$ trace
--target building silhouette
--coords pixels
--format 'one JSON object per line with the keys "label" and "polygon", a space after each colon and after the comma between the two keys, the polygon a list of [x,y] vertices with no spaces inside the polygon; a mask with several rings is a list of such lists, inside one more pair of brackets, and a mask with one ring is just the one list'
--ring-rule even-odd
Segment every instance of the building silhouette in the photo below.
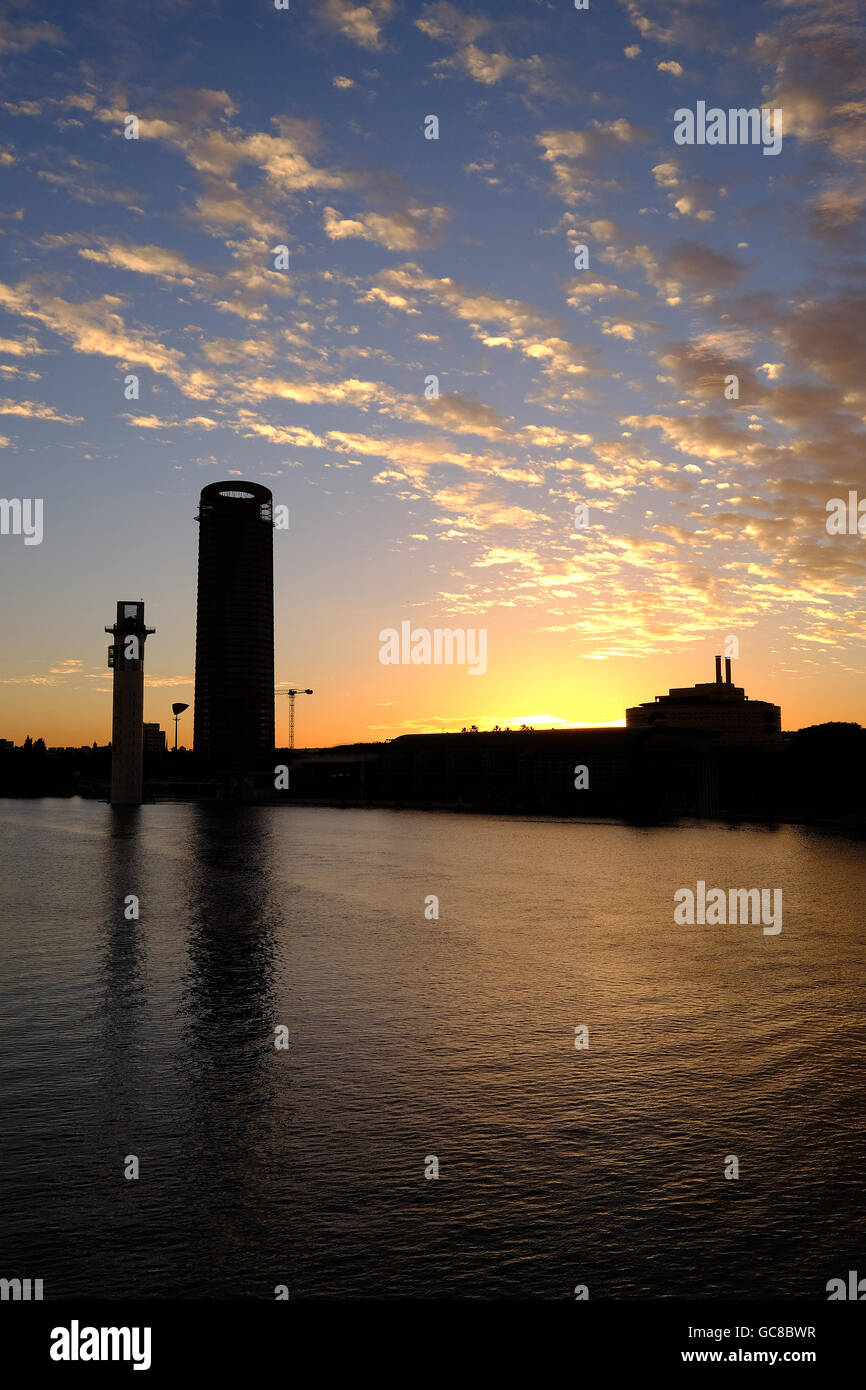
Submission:
{"label": "building silhouette", "polygon": [[687,729],[713,735],[721,746],[776,742],[781,740],[781,708],[765,701],[749,700],[743,688],[733,685],[731,677],[731,660],[727,657],[724,683],[721,674],[721,656],[715,656],[715,681],[684,688],[672,688],[666,696],[656,696],[654,700],[626,710],[626,728],[631,729],[657,727]]}
{"label": "building silhouette", "polygon": [[113,668],[113,715],[111,749],[111,803],[115,805],[136,805],[142,802],[143,768],[143,738],[144,648],[147,636],[156,631],[145,626],[143,601],[117,601],[115,626],[105,628],[115,639],[109,650],[108,665]]}
{"label": "building silhouette", "polygon": [[143,730],[144,753],[147,757],[164,755],[166,751],[166,736],[165,731],[161,729],[158,723],[144,723]]}
{"label": "building silhouette", "polygon": [[194,751],[206,758],[214,772],[252,772],[274,753],[273,497],[265,486],[234,480],[205,486],[200,497],[194,728]]}

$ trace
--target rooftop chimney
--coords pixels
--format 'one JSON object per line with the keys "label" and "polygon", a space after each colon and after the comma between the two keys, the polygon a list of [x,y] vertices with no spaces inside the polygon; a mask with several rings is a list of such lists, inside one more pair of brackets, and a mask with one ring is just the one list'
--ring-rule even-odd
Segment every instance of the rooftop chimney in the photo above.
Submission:
{"label": "rooftop chimney", "polygon": [[715,684],[722,684],[721,667],[721,656],[717,655],[715,658]]}
{"label": "rooftop chimney", "polygon": [[731,658],[727,657],[725,659],[725,684],[732,685],[731,664]]}

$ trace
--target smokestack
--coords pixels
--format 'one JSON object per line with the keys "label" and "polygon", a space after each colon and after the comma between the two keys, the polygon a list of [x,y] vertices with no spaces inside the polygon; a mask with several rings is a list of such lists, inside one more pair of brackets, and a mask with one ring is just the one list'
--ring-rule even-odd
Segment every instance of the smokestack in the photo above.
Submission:
{"label": "smokestack", "polygon": [[725,684],[732,685],[731,664],[731,658],[727,657],[725,659]]}
{"label": "smokestack", "polygon": [[715,683],[720,684],[722,683],[721,668],[721,656],[717,655],[715,658]]}

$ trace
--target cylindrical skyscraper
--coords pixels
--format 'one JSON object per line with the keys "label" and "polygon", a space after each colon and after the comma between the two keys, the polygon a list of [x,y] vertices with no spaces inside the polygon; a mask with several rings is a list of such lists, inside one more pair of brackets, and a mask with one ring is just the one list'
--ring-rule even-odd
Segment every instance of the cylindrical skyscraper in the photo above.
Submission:
{"label": "cylindrical skyscraper", "polygon": [[214,771],[253,771],[274,754],[273,497],[264,485],[229,480],[204,487],[200,498],[194,729],[194,750],[209,759]]}

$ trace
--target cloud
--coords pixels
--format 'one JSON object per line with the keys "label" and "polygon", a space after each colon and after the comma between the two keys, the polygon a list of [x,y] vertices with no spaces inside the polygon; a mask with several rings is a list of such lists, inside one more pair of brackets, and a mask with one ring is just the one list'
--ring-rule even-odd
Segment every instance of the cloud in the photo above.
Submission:
{"label": "cloud", "polygon": [[450,72],[469,78],[486,87],[493,87],[507,77],[513,79],[525,89],[525,99],[532,97],[546,100],[572,98],[575,85],[572,76],[564,77],[565,67],[560,58],[533,54],[523,57],[514,56],[500,49],[493,51],[479,47],[476,41],[496,27],[499,35],[503,24],[479,15],[467,15],[445,0],[439,2],[425,5],[420,18],[415,20],[416,27],[428,37],[452,45],[454,52],[432,64],[434,74],[439,78]]}
{"label": "cloud", "polygon": [[459,434],[467,433],[490,438],[499,438],[510,432],[508,424],[496,410],[485,404],[444,393],[434,400],[409,401],[397,412],[402,416]]}
{"label": "cloud", "polygon": [[14,364],[0,363],[0,374],[9,379],[13,378],[21,380],[34,381],[41,379],[41,373],[24,369]]}
{"label": "cloud", "polygon": [[492,53],[483,51],[474,44],[467,44],[457,50],[452,57],[439,60],[434,66],[438,71],[450,67],[484,85],[493,86],[516,67],[515,61],[505,53],[499,52]]}
{"label": "cloud", "polygon": [[[201,89],[176,91],[159,112],[145,111],[140,117],[140,139],[158,141],[181,154],[201,178],[204,186],[189,214],[222,237],[227,225],[246,225],[256,236],[276,236],[284,222],[276,210],[289,196],[306,192],[356,188],[363,181],[360,175],[327,168],[315,162],[320,142],[315,122],[280,117],[272,119],[273,132],[245,132],[231,122],[238,110],[229,95],[221,90]],[[92,104],[91,114],[95,120],[121,131],[126,113],[124,106]],[[238,180],[250,166],[260,172],[262,184],[240,187]]]}
{"label": "cloud", "polygon": [[216,365],[251,362],[259,362],[274,355],[275,345],[271,339],[262,334],[257,337],[244,339],[209,337],[201,343],[201,351],[208,361]]}
{"label": "cloud", "polygon": [[564,403],[584,398],[584,382],[602,374],[597,350],[584,343],[571,341],[564,336],[562,326],[554,316],[542,313],[524,301],[504,298],[475,291],[450,277],[439,278],[425,274],[417,264],[411,262],[379,274],[363,298],[368,302],[380,301],[406,312],[418,312],[417,302],[431,301],[468,326],[472,335],[486,347],[518,352],[537,367],[544,386],[542,395],[532,398],[544,403]]}
{"label": "cloud", "polygon": [[81,424],[84,417],[77,417],[60,413],[55,410],[53,406],[41,402],[25,401],[15,401],[8,398],[0,400],[0,415],[19,416],[23,418],[37,419],[67,424]]}
{"label": "cloud", "polygon": [[583,311],[587,310],[591,301],[599,302],[610,299],[636,299],[640,298],[636,291],[619,286],[606,277],[597,275],[581,275],[576,277],[568,292],[567,301],[569,306]]}
{"label": "cloud", "polygon": [[180,351],[166,346],[149,330],[129,328],[119,311],[123,301],[114,296],[105,295],[100,298],[74,303],[23,282],[16,287],[0,284],[0,306],[9,312],[40,323],[68,342],[75,352],[104,356],[130,366],[143,366],[171,379],[187,395],[206,397],[213,393],[213,382],[203,373],[190,368]]}
{"label": "cloud", "polygon": [[367,4],[355,4],[350,0],[324,0],[323,4],[317,7],[317,18],[334,32],[368,50],[376,50],[383,47],[382,26],[394,11],[394,0],[372,0]]}
{"label": "cloud", "polygon": [[518,68],[519,64],[505,52],[488,52],[479,48],[475,41],[492,28],[492,22],[485,17],[466,15],[449,3],[442,2],[424,5],[421,17],[415,20],[416,26],[426,35],[435,40],[452,44],[455,50],[450,57],[436,61],[434,71],[438,73],[451,69],[486,86],[495,85],[508,73]]}
{"label": "cloud", "polygon": [[[541,147],[543,160],[552,165],[556,191],[569,206],[588,197],[595,191],[617,188],[616,182],[606,176],[616,155],[631,146],[644,143],[649,137],[646,131],[622,117],[608,122],[594,121],[588,129],[548,129],[536,135],[536,143]],[[605,176],[598,175],[592,167],[600,161],[604,162]]]}
{"label": "cloud", "polygon": [[669,159],[654,166],[652,172],[657,185],[665,190],[674,209],[670,216],[692,216],[701,221],[711,221],[715,219],[715,211],[710,204],[710,197],[726,197],[727,190],[716,181],[698,175],[684,176],[676,159]]}
{"label": "cloud", "polygon": [[478,174],[481,179],[490,186],[500,186],[502,183],[502,179],[492,173],[496,166],[494,160],[486,160],[482,161],[471,161],[462,167],[467,174]]}
{"label": "cloud", "polygon": [[[752,439],[738,424],[734,418],[704,412],[700,417],[691,416],[687,418],[656,413],[624,416],[621,423],[632,431],[659,430],[677,452],[684,453],[703,460],[719,461],[724,460],[734,461],[746,459],[755,464],[768,462],[774,455],[774,451],[765,440]],[[696,368],[693,386],[701,386],[706,383],[699,376],[700,368]],[[716,389],[715,400],[721,399],[721,391]],[[713,393],[707,390],[702,394],[707,398]]]}
{"label": "cloud", "polygon": [[15,116],[23,116],[34,117],[40,115],[43,109],[43,103],[39,101],[29,100],[24,100],[16,102],[3,101],[2,106],[7,112]]}
{"label": "cloud", "polygon": [[653,332],[658,332],[663,325],[656,324],[641,320],[619,321],[604,318],[601,322],[601,330],[603,335],[610,336],[629,342],[633,341],[638,334]]}
{"label": "cloud", "polygon": [[502,298],[473,290],[450,277],[438,278],[423,271],[417,263],[408,262],[403,265],[380,273],[375,279],[373,288],[382,290],[386,301],[392,307],[412,306],[415,300],[429,298],[443,305],[457,318],[472,325],[477,337],[488,337],[493,329],[511,339],[536,338],[546,331],[553,331],[557,321],[518,299]]}
{"label": "cloud", "polygon": [[102,249],[83,248],[77,253],[83,258],[92,262],[139,274],[152,275],[171,284],[196,285],[197,279],[195,269],[179,254],[165,248],[153,245],[134,245],[112,242],[102,237]]}
{"label": "cloud", "polygon": [[4,18],[0,18],[0,53],[24,53],[36,46],[44,43],[63,44],[63,32],[54,25],[44,21],[24,23],[16,25]]}
{"label": "cloud", "polygon": [[21,357],[26,357],[43,354],[45,350],[41,348],[36,338],[31,335],[23,339],[0,338],[0,354]]}
{"label": "cloud", "polygon": [[638,245],[628,248],[607,247],[603,256],[619,268],[640,268],[661,297],[669,304],[678,305],[686,291],[694,297],[705,297],[721,289],[730,288],[742,277],[745,267],[732,257],[701,242],[683,239],[659,254],[646,245]]}
{"label": "cloud", "polygon": [[445,0],[437,0],[437,3],[423,5],[421,17],[415,20],[416,27],[431,38],[458,44],[468,44],[480,37],[492,27],[492,21],[488,18],[478,15],[467,15]]}
{"label": "cloud", "polygon": [[[192,265],[183,255],[169,248],[101,239],[100,247],[79,247],[78,253],[83,259],[121,271],[153,277],[170,286],[182,286],[196,299],[205,300],[221,312],[231,313],[253,322],[263,321],[268,302],[274,298],[292,298],[297,294],[291,275],[273,270],[273,244],[253,238],[241,241],[226,240],[223,247],[230,253],[232,264],[220,272]],[[230,340],[211,338],[202,350],[209,360],[218,362],[218,346],[227,344]],[[55,239],[56,244],[69,245],[83,240],[77,233]],[[267,337],[260,335],[257,356],[269,356]],[[295,333],[292,340],[296,342],[305,341]]]}
{"label": "cloud", "polygon": [[306,427],[294,426],[275,426],[261,420],[257,413],[246,410],[239,410],[236,424],[237,432],[248,437],[263,437],[275,444],[289,444],[294,447],[313,448],[328,448],[327,440]]}
{"label": "cloud", "polygon": [[258,189],[241,189],[230,179],[217,180],[205,178],[203,191],[196,196],[194,207],[188,215],[210,234],[218,238],[225,237],[227,229],[243,228],[257,237],[277,242],[284,231],[284,221],[275,210],[268,196]]}
{"label": "cloud", "polygon": [[164,419],[156,415],[133,414],[127,412],[121,417],[134,427],[149,429],[190,428],[206,431],[219,428],[222,422],[203,415],[199,415],[182,420],[170,419]]}
{"label": "cloud", "polygon": [[582,130],[550,130],[540,133],[536,138],[543,150],[543,158],[548,161],[563,159],[570,160],[588,158],[592,159],[607,155],[624,146],[647,142],[649,137],[647,132],[624,118],[605,122],[594,121],[590,128]]}
{"label": "cloud", "polygon": [[143,211],[139,204],[141,195],[129,188],[118,185],[112,173],[105,166],[71,155],[63,155],[63,168],[58,170],[46,169],[37,171],[37,177],[56,191],[61,189],[63,194],[85,204],[119,203],[140,215]]}
{"label": "cloud", "polygon": [[749,57],[759,67],[771,66],[774,72],[765,90],[766,101],[784,109],[785,132],[805,141],[823,142],[841,159],[858,159],[866,155],[866,132],[863,121],[866,92],[866,38],[856,6],[834,0],[796,13],[798,7],[790,6],[777,25],[756,35]]}
{"label": "cloud", "polygon": [[343,218],[335,208],[326,205],[323,211],[323,225],[326,236],[332,241],[356,238],[380,244],[389,250],[405,252],[431,246],[449,222],[450,212],[446,207],[436,206],[428,208],[412,203],[401,211],[389,213],[362,213],[353,219]]}
{"label": "cloud", "polygon": [[[393,173],[347,170],[322,162],[320,133],[315,122],[282,116],[271,119],[272,131],[245,131],[234,121],[239,111],[225,90],[199,89],[175,91],[158,112],[146,111],[140,117],[140,139],[157,141],[182,155],[203,182],[186,214],[217,239],[224,240],[228,229],[243,228],[255,239],[286,243],[287,205],[302,206],[311,195],[346,193],[364,197],[371,209],[352,219],[343,219],[332,209],[331,216],[338,235],[356,235],[396,249],[413,249],[430,243],[449,215],[443,207],[423,208]],[[118,104],[103,106],[92,102],[91,114],[96,121],[121,129],[126,110]],[[248,171],[258,172],[260,182],[253,182]],[[425,218],[431,223],[426,232],[419,227]]]}
{"label": "cloud", "polygon": [[297,381],[282,380],[278,378],[258,377],[242,383],[241,393],[244,399],[251,400],[280,399],[306,404],[350,405],[364,411],[374,404],[387,404],[396,399],[396,393],[390,388],[379,383],[353,378],[335,382],[317,380]]}
{"label": "cloud", "polygon": [[713,3],[713,0],[620,0],[630,20],[644,39],[668,45],[685,44],[701,48],[721,40],[730,42],[728,30],[729,19],[723,7]]}

